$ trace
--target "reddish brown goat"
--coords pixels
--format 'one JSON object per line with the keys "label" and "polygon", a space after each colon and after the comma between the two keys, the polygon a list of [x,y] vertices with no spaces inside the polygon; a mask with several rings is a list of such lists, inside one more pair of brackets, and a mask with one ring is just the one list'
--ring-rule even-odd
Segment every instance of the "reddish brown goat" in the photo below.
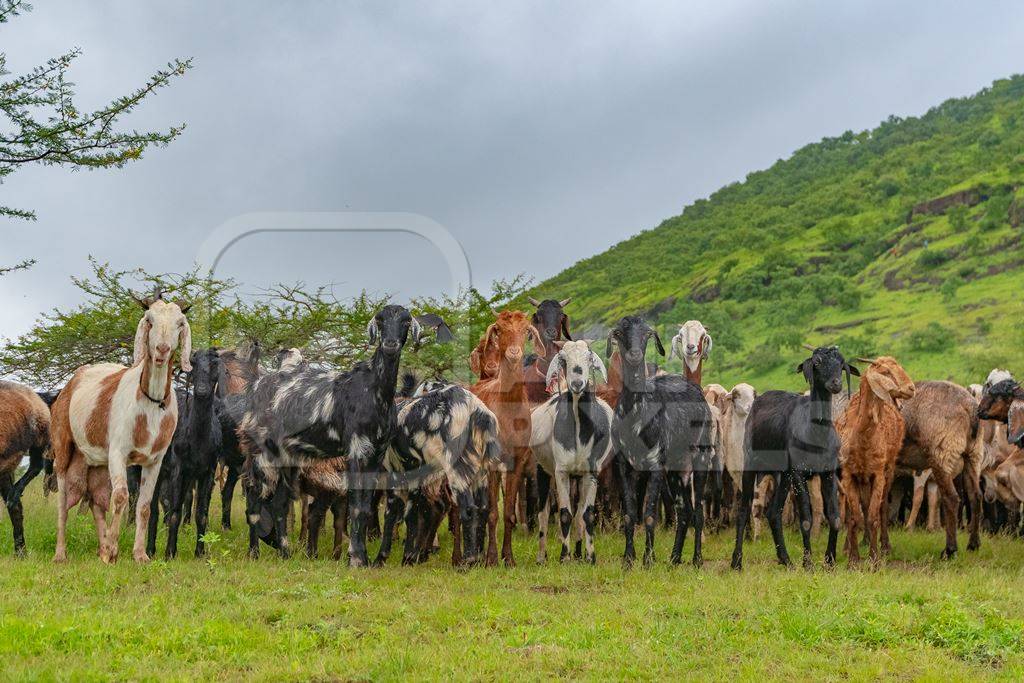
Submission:
{"label": "reddish brown goat", "polygon": [[[503,453],[512,457],[511,469],[505,474],[504,499],[504,533],[502,541],[502,558],[507,566],[513,566],[512,537],[516,521],[516,501],[520,483],[530,456],[529,444],[531,433],[530,407],[524,382],[523,349],[527,334],[532,335],[534,343],[541,346],[540,336],[527,315],[519,311],[503,311],[498,316],[495,323],[488,327],[481,342],[483,349],[489,349],[494,343],[500,355],[496,377],[478,382],[471,389],[496,416],[498,423],[499,439]],[[488,544],[485,562],[488,567],[497,564],[497,548],[496,531],[498,511],[498,493],[501,482],[501,472],[490,472],[488,482],[489,514],[487,528]]]}
{"label": "reddish brown goat", "polygon": [[836,424],[842,441],[840,460],[842,464],[842,484],[846,503],[847,553],[851,566],[860,561],[857,538],[858,530],[866,527],[871,562],[877,563],[879,559],[878,539],[881,528],[883,504],[888,498],[894,477],[896,461],[903,443],[906,426],[896,402],[913,398],[915,390],[913,381],[895,359],[886,356],[875,359],[861,377],[859,392]]}

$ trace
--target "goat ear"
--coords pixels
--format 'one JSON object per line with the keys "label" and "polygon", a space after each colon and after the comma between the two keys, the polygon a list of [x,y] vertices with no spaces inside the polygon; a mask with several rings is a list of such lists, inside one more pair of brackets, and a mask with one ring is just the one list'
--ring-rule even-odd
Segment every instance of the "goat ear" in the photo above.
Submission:
{"label": "goat ear", "polygon": [[712,338],[709,334],[705,334],[704,338],[705,342],[703,346],[702,355],[702,359],[705,360],[709,357],[713,344]]}
{"label": "goat ear", "polygon": [[192,352],[192,343],[190,326],[186,318],[179,334],[179,343],[181,347],[180,356],[180,366],[182,371],[189,372],[192,370],[191,360]]}
{"label": "goat ear", "polygon": [[610,358],[612,353],[613,343],[613,339],[614,331],[610,331],[607,336],[606,349],[606,357]]}
{"label": "goat ear", "polygon": [[850,364],[847,364],[846,367],[847,371],[851,374],[855,376],[860,376],[860,372],[859,371],[856,367]]}
{"label": "goat ear", "polygon": [[480,353],[478,349],[474,349],[470,355],[469,362],[471,371],[478,377],[481,377],[482,371]]}
{"label": "goat ear", "polygon": [[556,380],[558,373],[562,368],[564,362],[564,358],[559,352],[549,364],[549,367],[545,379],[545,389],[550,392],[552,383]]}
{"label": "goat ear", "polygon": [[377,343],[379,335],[379,331],[375,315],[369,323],[367,327],[367,335],[371,346]]}
{"label": "goat ear", "polygon": [[896,405],[891,392],[896,390],[896,384],[888,377],[879,373],[870,373],[865,379],[873,393],[881,400],[892,405]]}
{"label": "goat ear", "polygon": [[418,348],[422,333],[422,327],[418,319],[414,315],[410,322],[410,333],[414,345]]}
{"label": "goat ear", "polygon": [[671,338],[669,353],[666,360],[672,359],[674,355],[682,360],[685,359],[681,350],[682,338],[679,333]]}
{"label": "goat ear", "polygon": [[591,351],[590,354],[590,359],[595,371],[600,373],[603,381],[607,382],[607,371],[605,366],[599,355]]}
{"label": "goat ear", "polygon": [[573,339],[570,333],[568,325],[569,325],[569,320],[568,316],[563,314],[561,321],[561,328],[563,336],[568,340],[572,341]]}
{"label": "goat ear", "polygon": [[148,336],[151,326],[144,315],[138,323],[134,341],[133,356],[133,364],[138,364],[144,360],[148,354]]}
{"label": "goat ear", "polygon": [[660,337],[656,331],[652,330],[653,335],[658,353],[662,356],[666,356],[666,352]]}
{"label": "goat ear", "polygon": [[539,331],[531,324],[527,329],[528,333],[532,338],[535,348],[540,351],[546,353],[545,345]]}

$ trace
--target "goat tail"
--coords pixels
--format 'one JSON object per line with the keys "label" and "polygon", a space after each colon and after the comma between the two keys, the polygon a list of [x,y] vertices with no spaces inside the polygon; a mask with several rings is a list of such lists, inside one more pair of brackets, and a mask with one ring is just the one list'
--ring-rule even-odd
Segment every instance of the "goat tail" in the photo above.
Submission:
{"label": "goat tail", "polygon": [[398,398],[411,398],[419,384],[419,379],[413,372],[407,372],[402,375],[401,384],[397,393]]}

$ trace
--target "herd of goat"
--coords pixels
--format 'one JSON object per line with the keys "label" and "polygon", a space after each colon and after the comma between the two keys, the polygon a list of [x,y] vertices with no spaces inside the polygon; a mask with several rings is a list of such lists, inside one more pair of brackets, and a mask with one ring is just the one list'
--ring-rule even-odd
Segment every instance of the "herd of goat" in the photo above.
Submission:
{"label": "herd of goat", "polygon": [[[701,564],[704,533],[735,524],[734,569],[742,568],[744,543],[766,518],[780,564],[791,564],[782,529],[788,508],[799,521],[805,566],[813,566],[811,539],[822,520],[828,532],[824,563],[835,564],[840,526],[846,524],[845,552],[851,564],[859,561],[862,536],[872,563],[889,551],[888,527],[899,519],[915,525],[926,496],[928,527],[946,529],[945,558],[957,552],[957,528],[966,519],[970,551],[979,547],[982,519],[990,530],[1018,528],[1024,493],[1024,391],[1005,370],[993,370],[985,384],[964,388],[946,381],[914,382],[894,358],[846,359],[835,346],[816,347],[794,370],[805,378],[808,392],[756,391],[749,385],[702,385],[702,368],[712,349],[712,339],[700,321],[686,321],[672,339],[668,355],[681,358],[683,374],[667,374],[645,360],[649,344],[667,355],[657,331],[638,316],[625,316],[611,329],[602,355],[588,341],[572,340],[565,301],[530,299],[534,312],[500,311],[468,359],[478,381],[471,386],[399,375],[401,352],[433,331],[440,343],[453,336],[442,319],[389,304],[376,313],[366,329],[372,357],[343,372],[308,363],[296,349],[281,351],[272,372],[261,365],[258,351],[192,349],[187,306],[156,296],[143,300],[131,367],[108,363],[80,367],[60,393],[40,393],[14,382],[0,382],[0,490],[11,516],[16,553],[25,551],[21,497],[29,482],[46,469],[45,487],[58,491],[56,562],[65,561],[67,513],[79,503],[93,512],[102,561],[115,562],[124,515],[135,516],[134,560],[144,562],[155,554],[160,519],[167,525],[166,557],[175,557],[180,526],[194,517],[197,556],[204,555],[211,497],[220,480],[223,526],[230,529],[233,492],[241,481],[252,557],[264,543],[289,556],[289,532],[298,499],[307,554],[314,557],[328,511],[334,520],[333,555],[355,566],[368,566],[367,537],[381,535],[375,564],[386,563],[401,524],[405,525],[402,563],[421,563],[436,549],[438,530],[446,517],[453,540],[453,565],[497,564],[499,506],[503,523],[500,559],[514,565],[512,537],[520,522],[538,534],[538,562],[546,562],[550,512],[555,511],[560,558],[595,562],[594,536],[599,525],[619,524],[624,534],[624,564],[636,562],[635,530],[643,524],[645,566],[654,562],[657,527],[675,528],[670,561],[680,564],[688,531],[693,530],[692,563]],[[16,480],[14,474],[27,455],[29,468]],[[859,390],[851,394],[851,374],[860,376]],[[176,383],[175,356],[184,382]]]}

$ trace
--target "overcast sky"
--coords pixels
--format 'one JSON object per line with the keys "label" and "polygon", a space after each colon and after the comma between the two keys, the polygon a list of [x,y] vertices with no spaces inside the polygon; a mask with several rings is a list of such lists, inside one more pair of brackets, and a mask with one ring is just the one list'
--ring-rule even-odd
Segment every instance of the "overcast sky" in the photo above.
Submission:
{"label": "overcast sky", "polygon": [[[37,223],[5,222],[0,243],[0,264],[37,257],[33,270],[0,278],[0,336],[18,335],[44,310],[78,302],[69,276],[87,273],[87,254],[117,266],[176,272],[190,267],[204,238],[225,221],[252,211],[398,211],[418,213],[442,224],[463,244],[477,286],[524,271],[539,280],[680,212],[685,205],[826,135],[872,127],[890,114],[917,115],[950,97],[968,95],[1001,77],[1024,70],[1024,12],[1017,1],[970,6],[951,2],[791,2],[621,3],[618,9],[585,2],[510,3],[484,11],[479,3],[60,2],[37,0],[33,11],[0,27],[0,44],[15,74],[77,45],[84,50],[72,71],[83,107],[97,106],[137,86],[173,57],[194,57],[194,70],[142,106],[124,125],[141,129],[188,123],[180,140],[123,169],[73,173],[57,168],[23,169],[0,187],[0,204],[36,209]],[[248,292],[279,281],[337,282],[341,293],[394,291],[399,297],[442,290],[450,280],[440,253],[418,237],[393,234],[258,235],[238,242],[224,257],[219,273],[237,278]]]}

